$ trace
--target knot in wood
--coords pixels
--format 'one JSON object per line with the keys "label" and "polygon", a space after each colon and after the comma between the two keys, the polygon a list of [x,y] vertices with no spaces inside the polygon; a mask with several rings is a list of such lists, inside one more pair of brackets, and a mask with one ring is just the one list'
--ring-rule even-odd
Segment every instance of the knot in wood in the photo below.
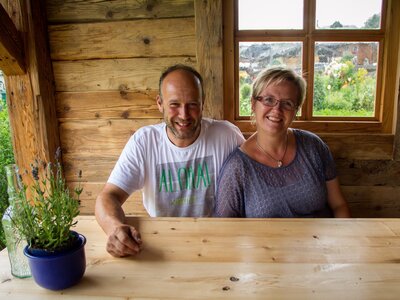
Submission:
{"label": "knot in wood", "polygon": [[108,11],[106,14],[106,18],[108,19],[112,19],[113,17],[113,12],[112,11]]}

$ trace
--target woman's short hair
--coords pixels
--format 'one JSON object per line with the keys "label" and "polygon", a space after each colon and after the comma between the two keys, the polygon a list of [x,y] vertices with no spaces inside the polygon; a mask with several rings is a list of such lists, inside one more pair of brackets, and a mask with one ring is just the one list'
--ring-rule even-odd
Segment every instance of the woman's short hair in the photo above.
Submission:
{"label": "woman's short hair", "polygon": [[301,107],[305,99],[306,93],[306,81],[292,69],[280,67],[271,68],[262,70],[257,76],[252,85],[252,100],[254,101],[255,97],[259,96],[263,89],[268,86],[272,84],[278,84],[284,81],[286,81],[294,83],[298,90],[297,106]]}

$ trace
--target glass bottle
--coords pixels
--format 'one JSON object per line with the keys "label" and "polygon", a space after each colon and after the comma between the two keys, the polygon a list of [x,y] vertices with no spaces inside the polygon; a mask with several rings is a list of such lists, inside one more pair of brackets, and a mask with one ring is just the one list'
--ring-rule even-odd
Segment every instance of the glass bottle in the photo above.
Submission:
{"label": "glass bottle", "polygon": [[31,276],[29,265],[26,257],[23,252],[24,249],[27,244],[26,240],[19,233],[19,232],[12,223],[12,219],[14,212],[17,197],[17,193],[21,187],[18,170],[18,166],[14,164],[5,166],[7,182],[7,190],[9,197],[9,204],[3,216],[2,221],[3,228],[5,235],[8,254],[10,262],[12,275],[19,278],[25,278]]}

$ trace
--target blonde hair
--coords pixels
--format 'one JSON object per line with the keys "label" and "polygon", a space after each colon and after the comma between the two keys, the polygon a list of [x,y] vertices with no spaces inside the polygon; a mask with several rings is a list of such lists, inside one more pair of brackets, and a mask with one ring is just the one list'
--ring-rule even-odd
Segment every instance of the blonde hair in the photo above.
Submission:
{"label": "blonde hair", "polygon": [[279,67],[274,67],[276,68],[265,69],[260,72],[257,76],[252,85],[252,101],[255,101],[255,99],[262,91],[266,87],[273,84],[278,84],[284,81],[292,82],[296,87],[298,91],[297,107],[300,108],[304,102],[306,94],[306,81],[292,69]]}

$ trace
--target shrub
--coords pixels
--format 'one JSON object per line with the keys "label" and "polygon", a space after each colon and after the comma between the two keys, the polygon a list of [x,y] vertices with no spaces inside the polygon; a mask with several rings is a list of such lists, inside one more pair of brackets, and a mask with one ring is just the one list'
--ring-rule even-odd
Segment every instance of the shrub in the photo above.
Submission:
{"label": "shrub", "polygon": [[361,67],[357,69],[351,61],[351,57],[345,57],[341,60],[332,62],[326,67],[324,72],[317,72],[314,79],[314,115],[320,116],[323,115],[341,116],[372,116],[374,112],[374,108],[376,80],[373,74],[369,75],[367,70]]}
{"label": "shrub", "polygon": [[250,101],[251,95],[251,86],[248,84],[243,84],[240,88],[240,115],[251,115],[251,105]]}
{"label": "shrub", "polygon": [[[9,124],[7,107],[4,105],[0,105],[0,143],[1,147],[0,156],[0,215],[3,216],[4,212],[8,205],[8,201],[7,186],[6,176],[4,166],[10,164],[14,163],[14,156],[11,142],[10,131],[10,126]],[[5,246],[5,239],[3,229],[0,225],[0,249],[3,249]]]}

